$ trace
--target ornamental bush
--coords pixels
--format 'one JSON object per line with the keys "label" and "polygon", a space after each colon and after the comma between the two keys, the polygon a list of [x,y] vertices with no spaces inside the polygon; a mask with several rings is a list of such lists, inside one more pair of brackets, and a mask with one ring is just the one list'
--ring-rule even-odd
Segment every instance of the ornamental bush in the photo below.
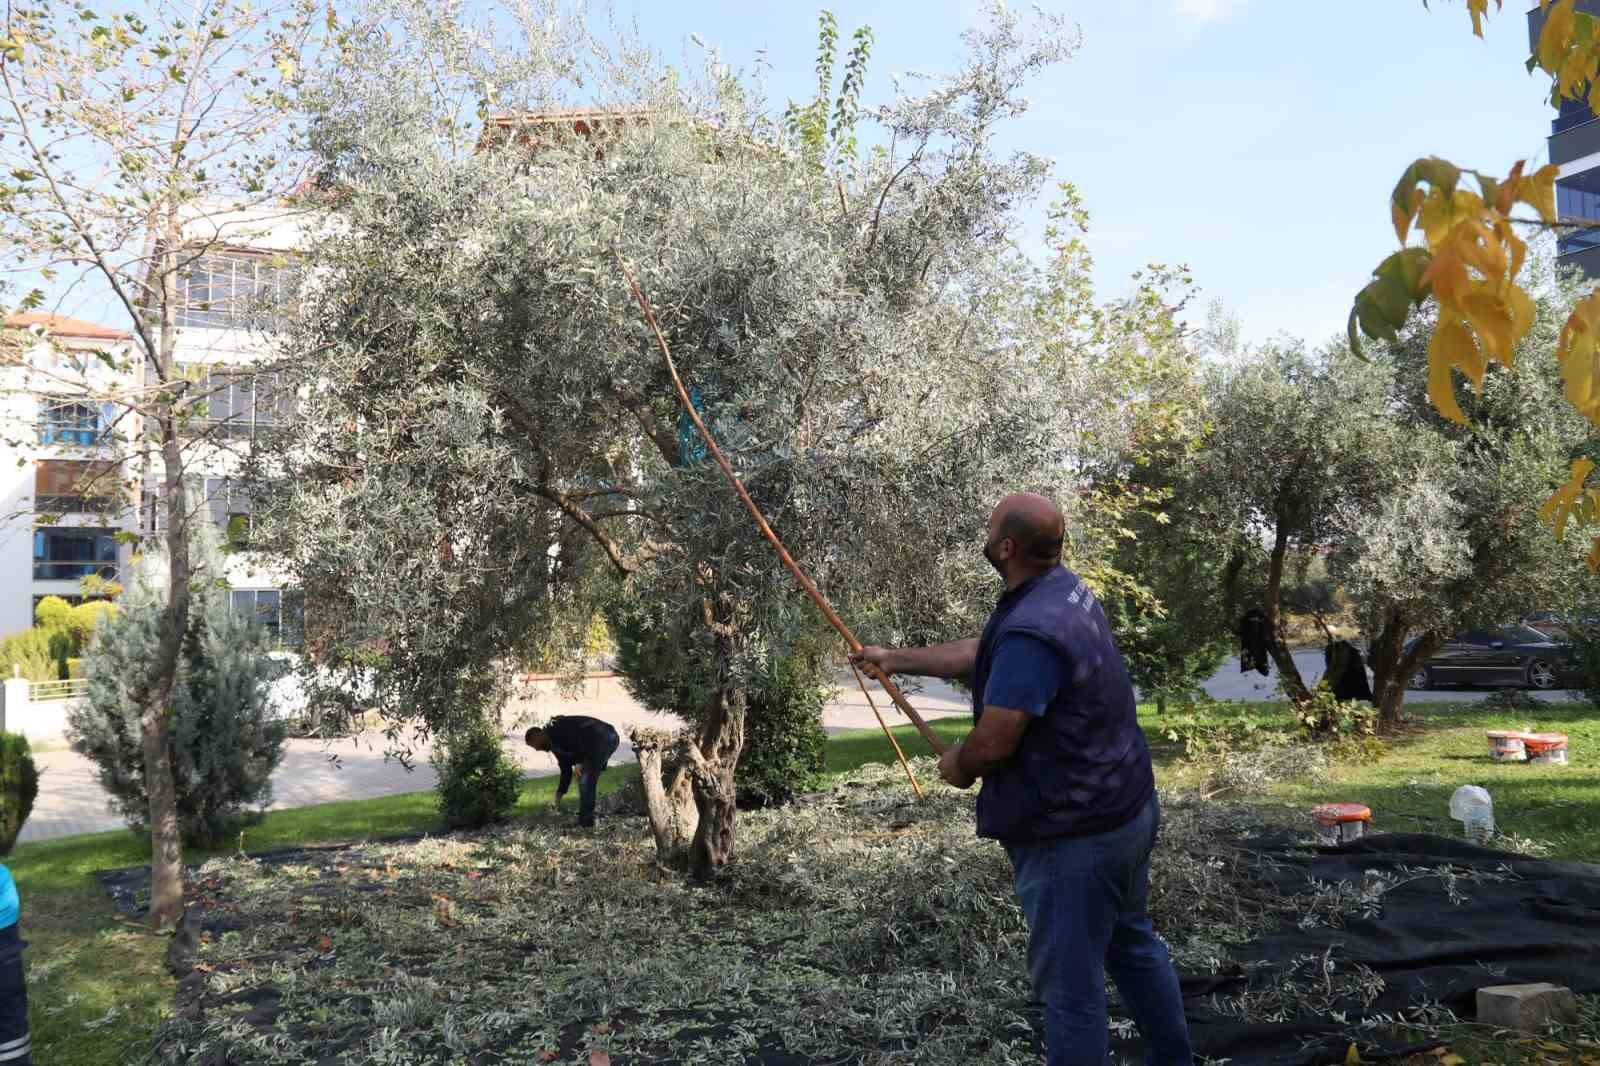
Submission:
{"label": "ornamental bush", "polygon": [[13,733],[0,733],[0,855],[8,854],[14,846],[24,824],[30,814],[38,793],[39,774],[32,759],[29,743],[24,735]]}
{"label": "ornamental bush", "polygon": [[[223,840],[251,808],[265,809],[271,798],[271,775],[283,757],[287,728],[272,712],[266,687],[274,672],[267,632],[230,610],[219,576],[223,570],[214,532],[199,530],[190,551],[197,578],[170,706],[172,718],[171,753],[181,831],[187,845],[208,846]],[[108,614],[85,658],[89,697],[67,715],[70,746],[96,763],[100,783],[112,797],[111,805],[134,829],[147,832],[149,800],[145,785],[141,712],[133,688],[156,652],[167,587],[165,554],[156,550],[138,560],[119,612]]]}
{"label": "ornamental bush", "polygon": [[433,755],[433,762],[439,778],[437,789],[440,813],[450,828],[479,828],[505,819],[514,808],[520,795],[522,776],[521,766],[505,752],[499,731],[487,720],[481,720],[463,727],[450,736],[440,738]]}

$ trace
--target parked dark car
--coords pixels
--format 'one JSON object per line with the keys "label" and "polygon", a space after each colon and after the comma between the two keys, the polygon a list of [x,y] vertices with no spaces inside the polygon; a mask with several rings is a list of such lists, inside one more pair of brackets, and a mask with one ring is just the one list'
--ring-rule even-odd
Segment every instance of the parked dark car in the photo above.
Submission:
{"label": "parked dark car", "polygon": [[1457,685],[1510,686],[1549,690],[1574,680],[1569,646],[1519,622],[1496,629],[1476,629],[1456,635],[1418,669],[1409,682],[1410,688],[1423,689]]}

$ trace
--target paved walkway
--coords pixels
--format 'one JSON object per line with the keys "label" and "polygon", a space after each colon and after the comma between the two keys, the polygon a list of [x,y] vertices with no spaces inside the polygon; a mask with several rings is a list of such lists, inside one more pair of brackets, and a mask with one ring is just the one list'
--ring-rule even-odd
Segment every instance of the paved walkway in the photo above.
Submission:
{"label": "paved walkway", "polygon": [[[290,740],[285,758],[273,776],[273,802],[268,809],[287,809],[343,800],[366,799],[435,788],[437,778],[429,760],[432,745],[416,744],[410,770],[385,756],[386,738],[378,732],[338,741]],[[34,755],[41,772],[40,794],[19,839],[24,842],[123,828],[125,822],[107,809],[107,795],[98,784],[95,767],[88,759],[68,750],[51,750]],[[624,738],[613,762],[632,762],[636,758],[626,736],[630,727],[643,724],[669,728],[678,724],[676,717],[648,712],[625,695],[598,700],[566,701],[550,695],[533,704],[542,715],[585,712],[612,722]],[[831,733],[876,726],[876,721],[853,680],[824,711],[824,727]],[[948,685],[932,682],[910,698],[926,719],[970,712],[966,696]],[[521,742],[520,732],[506,746],[531,778],[558,773],[553,755],[534,751]],[[875,685],[873,697],[891,725],[906,721]]]}

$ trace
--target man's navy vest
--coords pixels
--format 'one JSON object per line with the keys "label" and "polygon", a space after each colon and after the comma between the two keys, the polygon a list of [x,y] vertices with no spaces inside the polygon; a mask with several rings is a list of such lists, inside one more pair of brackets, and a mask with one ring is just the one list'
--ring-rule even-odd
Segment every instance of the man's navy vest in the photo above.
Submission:
{"label": "man's navy vest", "polygon": [[984,777],[977,804],[977,832],[982,836],[1016,843],[1107,832],[1126,824],[1142,810],[1155,788],[1148,746],[1136,720],[1136,699],[1126,666],[1113,641],[1104,612],[1086,584],[1066,568],[1059,566],[1003,594],[984,629],[972,676],[974,722],[982,715],[983,698],[998,643],[1008,634],[1026,634],[1050,645],[1066,661],[1065,681],[1052,704],[1028,726],[1012,759]]}

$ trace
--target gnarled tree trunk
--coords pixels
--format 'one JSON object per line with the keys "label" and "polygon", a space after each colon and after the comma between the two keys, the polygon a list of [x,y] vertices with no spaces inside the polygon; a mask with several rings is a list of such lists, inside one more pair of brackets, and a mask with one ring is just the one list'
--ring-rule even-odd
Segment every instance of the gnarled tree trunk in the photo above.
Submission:
{"label": "gnarled tree trunk", "polygon": [[726,864],[732,852],[737,809],[736,798],[735,769],[744,744],[746,702],[744,690],[723,685],[712,698],[714,704],[698,746],[692,750],[695,757],[690,770],[694,798],[700,819],[690,853],[691,874],[697,879],[709,879]]}
{"label": "gnarled tree trunk", "polygon": [[1284,692],[1293,703],[1304,703],[1310,699],[1310,693],[1299,672],[1287,643],[1282,619],[1281,588],[1288,542],[1288,524],[1280,518],[1276,524],[1274,542],[1269,563],[1265,608],[1270,636],[1269,651],[1277,667]]}
{"label": "gnarled tree trunk", "polygon": [[1384,625],[1371,647],[1369,660],[1374,676],[1374,701],[1377,705],[1380,729],[1396,727],[1402,721],[1402,707],[1408,682],[1422,664],[1442,646],[1444,638],[1441,634],[1431,631],[1424,634],[1408,652],[1402,649],[1410,628],[1402,614],[1394,613],[1385,619]]}
{"label": "gnarled tree trunk", "polygon": [[699,814],[690,782],[689,761],[684,750],[694,742],[690,738],[640,726],[631,731],[630,738],[637,754],[648,819],[656,846],[658,860],[667,866],[680,867],[687,865],[690,846],[698,828]]}

